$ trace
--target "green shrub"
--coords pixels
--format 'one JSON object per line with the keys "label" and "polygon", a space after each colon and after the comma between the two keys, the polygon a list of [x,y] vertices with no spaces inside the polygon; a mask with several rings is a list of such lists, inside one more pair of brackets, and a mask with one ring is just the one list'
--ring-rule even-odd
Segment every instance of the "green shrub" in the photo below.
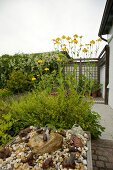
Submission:
{"label": "green shrub", "polygon": [[27,74],[37,75],[40,74],[40,69],[39,71],[40,65],[38,62],[40,60],[44,61],[42,65],[44,70],[45,67],[49,67],[50,72],[51,72],[55,69],[57,69],[58,65],[57,58],[60,57],[62,58],[62,61],[66,60],[67,58],[65,53],[56,51],[56,52],[41,53],[31,54],[16,54],[12,56],[10,55],[6,55],[0,56],[0,88],[5,88],[7,84],[7,80],[9,80],[9,74],[10,76],[13,71],[19,70]]}
{"label": "green shrub", "polygon": [[[63,74],[63,69],[59,66],[57,71],[50,74],[44,74],[38,84],[37,89],[22,96],[17,100],[13,100],[10,104],[10,108],[3,118],[0,120],[1,122],[0,129],[2,134],[1,135],[1,142],[5,142],[12,136],[13,136],[17,135],[20,129],[23,128],[27,127],[31,125],[36,125],[41,124],[39,125],[44,126],[48,125],[54,127],[58,129],[68,129],[72,127],[75,123],[79,124],[83,129],[91,132],[92,137],[96,137],[95,138],[99,137],[104,129],[99,123],[100,117],[98,113],[90,111],[92,107],[93,103],[93,102],[90,97],[85,97],[83,93],[85,89],[83,89],[83,92],[79,93],[77,90],[78,85],[75,79],[75,71],[74,71],[70,73]],[[6,135],[5,140],[3,134],[5,134]]]}
{"label": "green shrub", "polygon": [[6,97],[11,95],[12,93],[9,89],[5,88],[4,89],[0,89],[0,97]]}
{"label": "green shrub", "polygon": [[84,97],[80,96],[76,91],[70,91],[70,94],[66,96],[66,95],[63,91],[58,92],[56,96],[53,96],[49,94],[45,91],[38,93],[37,92],[29,94],[25,97],[22,97],[19,102],[16,101],[12,103],[11,110],[13,117],[16,121],[14,125],[13,124],[15,133],[18,133],[19,129],[27,127],[27,126],[40,124],[44,126],[48,124],[53,126],[59,129],[60,128],[67,129],[71,128],[73,124],[78,123],[83,129],[91,132],[92,136],[96,138],[96,137],[100,136],[102,131],[103,131],[103,126],[99,125],[99,121],[100,117],[98,113],[91,112],[92,102],[93,101],[88,100]]}
{"label": "green shrub", "polygon": [[[93,104],[93,102],[90,97],[86,97],[80,93],[79,94],[76,90],[75,91],[76,87],[75,79],[73,79],[74,75],[67,73],[64,78],[61,67],[55,78],[55,73],[50,75],[50,78],[49,75],[45,75],[38,85],[38,89],[31,93],[30,93],[23,97],[18,101],[14,101],[11,106],[11,112],[13,116],[13,119],[17,121],[15,122],[14,127],[14,131],[16,128],[16,133],[20,130],[18,129],[31,125],[41,124],[43,126],[50,124],[55,127],[58,128],[68,129],[72,127],[73,124],[77,123],[85,130],[91,131],[92,137],[99,137],[104,129],[99,123],[99,121],[100,117],[98,113],[90,111]],[[53,89],[53,86],[55,89],[55,96],[50,94]],[[47,76],[47,80],[46,81],[46,76]]]}
{"label": "green shrub", "polygon": [[10,130],[13,124],[13,122],[11,116],[13,116],[9,113],[7,114],[3,114],[1,119],[0,120],[0,145],[5,144],[10,140],[12,139],[12,136],[8,133]]}
{"label": "green shrub", "polygon": [[34,86],[32,80],[32,75],[27,75],[26,73],[22,73],[24,72],[17,70],[19,71],[13,71],[9,77],[9,80],[7,80],[7,85],[8,89],[12,91],[14,93],[20,93],[31,90],[33,87]]}

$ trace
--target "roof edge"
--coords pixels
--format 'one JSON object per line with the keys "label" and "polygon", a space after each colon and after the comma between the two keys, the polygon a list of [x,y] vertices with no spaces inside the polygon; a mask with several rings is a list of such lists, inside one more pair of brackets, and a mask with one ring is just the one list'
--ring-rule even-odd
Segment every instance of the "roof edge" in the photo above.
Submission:
{"label": "roof edge", "polygon": [[98,36],[104,35],[108,33],[105,31],[106,22],[107,23],[110,12],[111,9],[113,5],[113,0],[107,0],[105,6],[105,7],[102,18],[99,31],[98,35],[100,35]]}

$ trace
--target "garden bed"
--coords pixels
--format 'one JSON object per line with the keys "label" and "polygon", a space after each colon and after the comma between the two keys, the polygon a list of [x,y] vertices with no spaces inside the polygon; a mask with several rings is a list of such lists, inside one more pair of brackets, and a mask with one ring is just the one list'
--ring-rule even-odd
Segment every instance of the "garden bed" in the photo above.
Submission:
{"label": "garden bed", "polygon": [[71,130],[57,132],[49,129],[50,128],[39,128],[35,127],[31,127],[20,131],[19,135],[9,143],[0,152],[0,168],[4,170],[16,170],[16,169],[20,170],[24,170],[24,169],[28,170],[32,169],[33,170],[43,170],[47,169],[56,170],[76,169],[81,170],[92,170],[91,144],[91,140],[90,135],[88,132],[84,132],[80,127],[77,127],[73,126]]}

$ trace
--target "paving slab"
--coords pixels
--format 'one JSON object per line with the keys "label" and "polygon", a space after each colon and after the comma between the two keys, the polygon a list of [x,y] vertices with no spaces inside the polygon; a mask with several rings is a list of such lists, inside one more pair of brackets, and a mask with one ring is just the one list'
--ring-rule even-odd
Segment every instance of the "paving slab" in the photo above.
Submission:
{"label": "paving slab", "polygon": [[99,104],[94,104],[94,107],[93,105],[92,110],[97,112],[99,113],[101,117],[100,124],[105,127],[105,130],[102,134],[100,138],[102,139],[113,140],[113,110],[109,105],[101,104],[97,103]]}
{"label": "paving slab", "polygon": [[92,143],[92,154],[93,170],[113,170],[113,109],[111,109],[109,105],[107,105],[100,103],[96,104],[96,102],[92,108],[92,110],[97,112],[99,113],[101,117],[100,124],[105,127],[105,131],[102,134],[100,138],[101,139],[96,140],[92,140],[91,145]]}
{"label": "paving slab", "polygon": [[113,170],[113,141],[109,140],[97,139],[99,140],[92,140],[92,158],[93,166],[93,170]]}

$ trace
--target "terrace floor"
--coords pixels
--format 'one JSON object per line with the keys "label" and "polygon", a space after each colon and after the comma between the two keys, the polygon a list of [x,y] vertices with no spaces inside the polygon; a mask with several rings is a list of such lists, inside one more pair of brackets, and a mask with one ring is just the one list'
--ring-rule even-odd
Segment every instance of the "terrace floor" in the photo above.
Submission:
{"label": "terrace floor", "polygon": [[95,103],[92,109],[94,111],[98,112],[101,116],[101,122],[100,120],[101,125],[105,127],[105,132],[103,132],[100,138],[101,139],[96,140],[92,140],[92,156],[93,166],[93,170],[113,170],[113,109],[112,109],[107,105],[103,104],[99,104]]}

